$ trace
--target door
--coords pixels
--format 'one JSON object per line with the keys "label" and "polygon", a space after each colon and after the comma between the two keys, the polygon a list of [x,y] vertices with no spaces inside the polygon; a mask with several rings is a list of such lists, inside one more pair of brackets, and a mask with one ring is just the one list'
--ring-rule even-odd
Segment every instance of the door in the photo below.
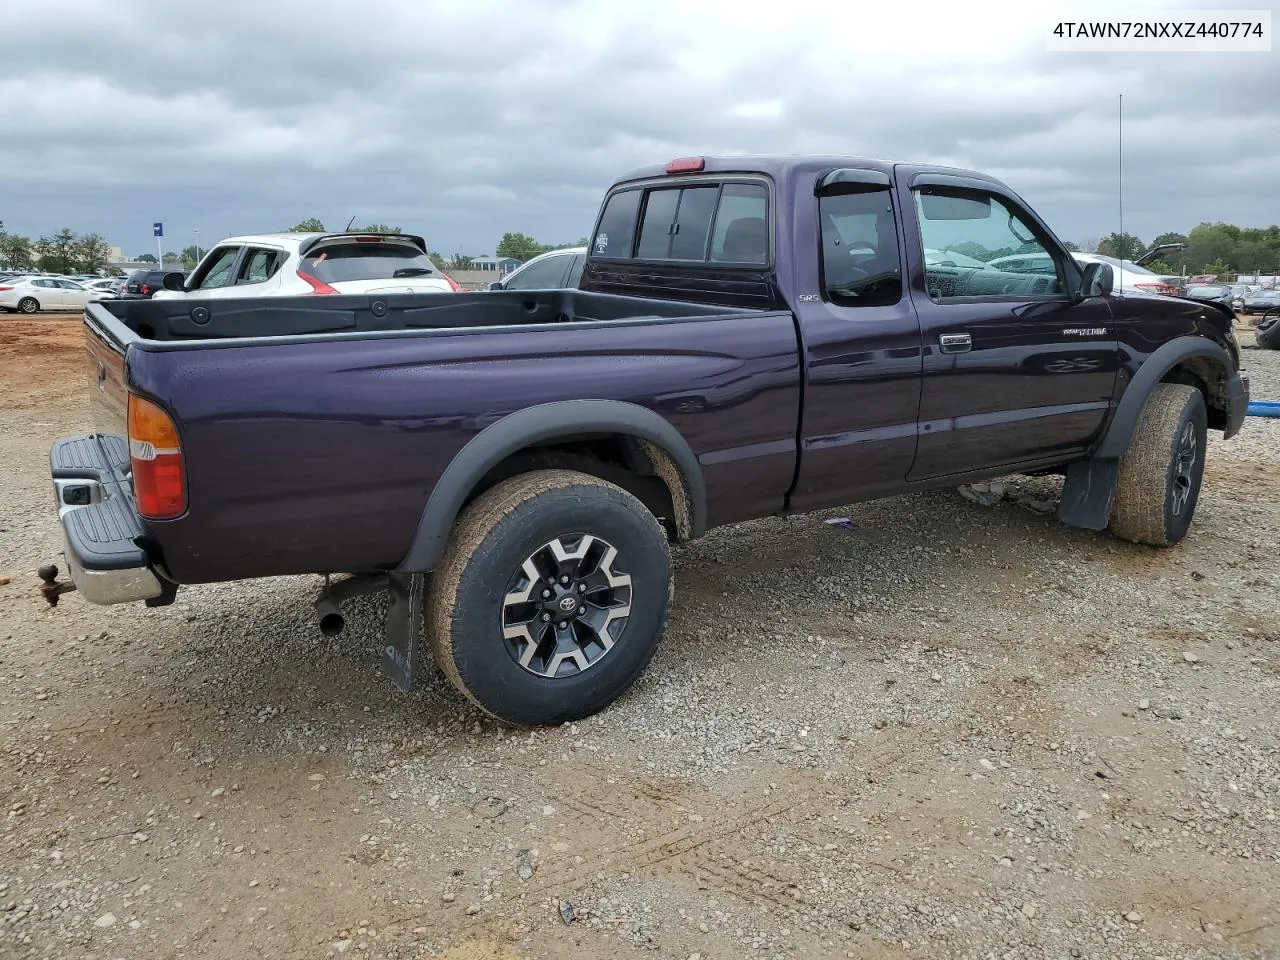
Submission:
{"label": "door", "polygon": [[802,511],[873,498],[902,488],[916,451],[916,425],[920,398],[921,346],[919,322],[905,286],[902,236],[889,174],[878,170],[834,170],[798,190],[796,215],[797,316],[800,323],[807,375],[801,430],[800,468],[790,507]]}
{"label": "door", "polygon": [[32,285],[36,288],[34,292],[42,310],[61,310],[64,306],[65,294],[56,280],[45,278],[38,278],[32,281]]}
{"label": "door", "polygon": [[918,266],[910,287],[922,327],[924,354],[918,451],[909,478],[917,480],[1069,459],[1088,445],[1099,432],[1110,409],[1119,360],[1118,340],[1106,298],[1077,299],[1072,294],[1080,279],[1080,268],[1037,218],[1014,197],[990,183],[947,176],[916,176],[900,196],[914,215],[908,220]]}
{"label": "door", "polygon": [[68,280],[60,280],[58,283],[63,306],[67,308],[83,309],[93,294],[90,290],[79,284]]}

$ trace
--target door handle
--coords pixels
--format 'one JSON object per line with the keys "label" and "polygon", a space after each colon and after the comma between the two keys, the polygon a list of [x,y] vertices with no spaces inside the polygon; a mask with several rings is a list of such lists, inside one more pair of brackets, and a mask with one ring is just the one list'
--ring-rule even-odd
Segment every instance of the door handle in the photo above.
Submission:
{"label": "door handle", "polygon": [[941,353],[960,353],[969,351],[972,347],[972,339],[969,333],[958,333],[956,334],[941,334],[939,338],[940,349]]}

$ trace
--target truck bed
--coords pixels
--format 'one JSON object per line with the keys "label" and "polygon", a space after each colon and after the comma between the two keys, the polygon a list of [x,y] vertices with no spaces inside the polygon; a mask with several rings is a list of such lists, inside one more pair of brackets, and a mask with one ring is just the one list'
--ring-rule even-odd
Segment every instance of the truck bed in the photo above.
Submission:
{"label": "truck bed", "polygon": [[465,294],[424,293],[420,294],[278,297],[193,300],[187,299],[106,300],[89,304],[89,313],[107,312],[141,339],[159,342],[345,334],[367,335],[412,330],[455,330],[588,322],[609,323],[660,318],[671,319],[737,315],[746,311],[734,308],[570,290],[500,291]]}
{"label": "truck bed", "polygon": [[[85,319],[95,431],[107,460],[124,461],[128,394],[148,398],[169,412],[181,435],[189,500],[186,514],[172,520],[144,521],[149,558],[173,581],[182,584],[304,573],[390,570],[403,560],[432,489],[463,448],[483,430],[528,407],[556,407],[569,433],[582,432],[574,401],[615,401],[655,412],[685,439],[705,479],[710,523],[730,522],[779,510],[794,476],[801,379],[798,339],[793,314],[566,290],[451,294],[278,297],[215,301],[151,300],[90,303]],[[112,462],[118,474],[128,462]]]}

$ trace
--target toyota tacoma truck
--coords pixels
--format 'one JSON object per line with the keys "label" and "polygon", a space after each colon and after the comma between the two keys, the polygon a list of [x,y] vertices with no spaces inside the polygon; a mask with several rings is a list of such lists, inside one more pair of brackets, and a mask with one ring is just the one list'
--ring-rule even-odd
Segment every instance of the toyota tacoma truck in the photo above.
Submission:
{"label": "toyota tacoma truck", "polygon": [[84,317],[95,432],[57,441],[50,456],[70,583],[51,565],[41,571],[48,599],[75,588],[88,602],[168,604],[183,585],[286,575],[325,575],[316,603],[320,629],[331,635],[343,627],[342,603],[363,592],[390,591],[383,667],[408,690],[425,650],[470,701],[511,725],[559,723],[594,713],[620,696],[646,667],[663,632],[674,587],[670,545],[738,521],[956,485],[1013,473],[1063,475],[1060,521],[1158,547],[1182,541],[1196,512],[1209,430],[1238,433],[1249,395],[1228,312],[1207,303],[1116,290],[1107,263],[1078,263],[1049,227],[1009,186],[975,171],[845,158],[694,157],[636,171],[613,183],[600,207],[578,289],[480,292],[463,298],[427,293],[93,302]]}

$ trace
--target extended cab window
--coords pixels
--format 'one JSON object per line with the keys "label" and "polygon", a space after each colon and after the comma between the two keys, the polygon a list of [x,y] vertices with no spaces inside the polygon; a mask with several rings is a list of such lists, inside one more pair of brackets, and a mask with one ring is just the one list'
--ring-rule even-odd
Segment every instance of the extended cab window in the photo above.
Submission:
{"label": "extended cab window", "polygon": [[959,298],[1031,299],[1060,296],[1065,289],[1064,265],[1046,249],[1024,217],[995,195],[980,191],[926,187],[913,191],[923,245],[928,296],[937,303]]}
{"label": "extended cab window", "polygon": [[887,306],[899,303],[903,290],[899,244],[891,194],[888,188],[849,184],[837,191],[819,197],[819,216],[822,234],[821,264],[823,288],[828,301],[840,306]]}
{"label": "extended cab window", "polygon": [[768,263],[769,255],[768,191],[763,183],[727,182],[702,182],[622,191],[611,196],[607,203],[591,247],[592,255],[597,257],[752,265]]}

